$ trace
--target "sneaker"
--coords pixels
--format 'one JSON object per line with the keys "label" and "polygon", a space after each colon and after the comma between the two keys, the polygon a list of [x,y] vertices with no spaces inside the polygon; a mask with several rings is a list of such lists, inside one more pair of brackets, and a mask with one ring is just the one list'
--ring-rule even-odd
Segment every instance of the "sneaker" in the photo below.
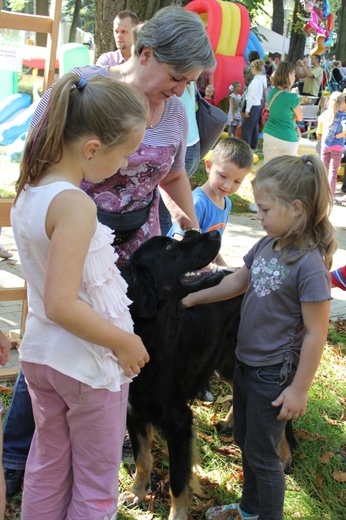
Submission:
{"label": "sneaker", "polygon": [[4,473],[6,485],[6,497],[10,497],[15,495],[21,491],[24,477],[24,470],[19,470],[4,468]]}
{"label": "sneaker", "polygon": [[2,247],[0,245],[0,258],[7,259],[12,258],[14,254],[6,250]]}
{"label": "sneaker", "polygon": [[225,512],[229,512],[229,518],[241,519],[242,518],[240,509],[238,504],[231,504],[223,506],[218,506],[210,508],[206,511],[205,516],[206,520],[217,520],[226,517],[227,513]]}
{"label": "sneaker", "polygon": [[205,514],[206,520],[216,520],[225,518],[225,512],[231,512],[229,518],[234,518],[237,520],[257,520],[259,515],[248,514],[241,510],[238,503],[229,504],[229,505],[213,507],[208,509]]}
{"label": "sneaker", "polygon": [[249,206],[249,211],[253,213],[257,213],[258,209],[257,205],[254,201],[253,203],[250,203]]}
{"label": "sneaker", "polygon": [[335,197],[333,201],[334,203],[335,204],[339,206],[346,206],[346,197],[344,196],[342,197]]}

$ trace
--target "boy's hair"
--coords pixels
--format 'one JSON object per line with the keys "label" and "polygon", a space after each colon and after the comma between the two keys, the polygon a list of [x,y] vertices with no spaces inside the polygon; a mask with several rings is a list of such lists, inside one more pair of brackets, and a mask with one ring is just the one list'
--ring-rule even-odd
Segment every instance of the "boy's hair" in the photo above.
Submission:
{"label": "boy's hair", "polygon": [[258,51],[250,51],[248,54],[248,62],[250,63],[254,61],[255,60],[260,59],[260,55]]}
{"label": "boy's hair", "polygon": [[44,175],[47,169],[61,160],[65,143],[71,143],[85,136],[94,136],[99,139],[104,148],[111,147],[122,144],[127,140],[133,129],[138,124],[145,125],[148,110],[145,98],[134,88],[121,82],[113,82],[103,76],[97,76],[87,80],[74,73],[67,73],[52,88],[49,102],[40,121],[32,131],[25,145],[20,167],[20,175],[16,185],[17,191],[16,200],[26,183],[38,182]]}
{"label": "boy's hair", "polygon": [[[284,245],[283,254],[287,263],[295,262],[311,249],[319,248],[329,268],[332,262],[332,257],[337,248],[334,229],[328,218],[333,207],[333,199],[328,182],[328,178],[325,167],[320,158],[313,155],[298,157],[286,156],[274,158],[260,168],[252,182],[253,187],[291,209],[293,200],[299,200],[302,205],[302,213],[295,218],[291,228],[283,238]],[[298,247],[298,254],[293,258],[288,259],[289,252]]]}
{"label": "boy's hair", "polygon": [[250,171],[253,165],[253,153],[249,145],[244,141],[235,137],[228,137],[220,140],[214,149],[210,159],[211,163],[218,164],[225,162],[231,162],[240,168],[246,168]]}

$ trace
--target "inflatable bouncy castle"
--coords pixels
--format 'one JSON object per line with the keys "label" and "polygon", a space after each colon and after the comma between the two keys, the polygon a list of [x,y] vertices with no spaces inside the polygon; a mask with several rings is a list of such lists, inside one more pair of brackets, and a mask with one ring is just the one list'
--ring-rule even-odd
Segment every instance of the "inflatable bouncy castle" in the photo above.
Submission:
{"label": "inflatable bouncy castle", "polygon": [[250,18],[247,10],[243,5],[219,0],[193,0],[185,6],[185,9],[196,13],[200,16],[204,23],[216,57],[217,64],[214,74],[214,101],[216,105],[223,99],[228,96],[228,87],[234,81],[239,81],[243,84],[243,69],[246,64],[245,56],[250,34]]}

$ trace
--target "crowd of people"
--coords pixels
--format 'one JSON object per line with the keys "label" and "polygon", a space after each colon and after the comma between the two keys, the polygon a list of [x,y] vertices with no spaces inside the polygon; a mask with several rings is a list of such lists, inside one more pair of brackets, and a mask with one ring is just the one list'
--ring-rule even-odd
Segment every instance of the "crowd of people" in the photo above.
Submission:
{"label": "crowd of people", "polygon": [[[260,114],[265,107],[270,113],[263,130],[263,164],[252,181],[258,217],[267,235],[244,255],[244,265],[217,287],[188,296],[183,303],[187,307],[245,294],[239,331],[234,386],[235,440],[241,449],[244,479],[240,508],[244,518],[283,518],[285,479],[277,449],[286,421],[305,415],[307,395],[319,363],[328,330],[331,287],[346,289],[345,267],[329,273],[337,243],[329,220],[346,134],[346,104],[343,92],[333,92],[327,110],[321,115],[317,131],[321,144],[321,159],[312,155],[298,157],[299,139],[296,122],[303,120],[299,94],[291,89],[298,80],[302,94],[318,98],[323,74],[318,54],[311,57],[312,67],[302,59],[295,65],[276,57],[263,60],[256,51],[249,54],[242,81],[234,81],[229,89],[228,138],[221,140],[206,163],[208,180],[191,194],[189,179],[201,161],[195,109],[197,90],[213,104],[215,57],[200,16],[173,5],[160,10],[144,24],[130,10],[119,12],[114,21],[114,36],[117,50],[100,55],[95,66],[80,67],[65,75],[45,93],[34,113],[21,164],[12,216],[14,236],[29,289],[29,312],[20,349],[21,369],[4,425],[2,456],[8,497],[17,493],[23,485],[22,520],[117,518],[118,478],[125,427],[127,398],[130,382],[151,359],[140,338],[134,334],[122,270],[131,253],[152,236],[165,234],[181,240],[193,233],[225,229],[231,209],[230,195],[236,193],[253,164],[253,152],[258,148]],[[0,332],[0,365],[6,364],[11,343]],[[0,474],[0,520],[5,516],[5,482]],[[223,267],[227,264],[219,254],[214,262]],[[0,248],[0,257],[9,258],[11,254]],[[292,313],[284,312],[289,304]]]}

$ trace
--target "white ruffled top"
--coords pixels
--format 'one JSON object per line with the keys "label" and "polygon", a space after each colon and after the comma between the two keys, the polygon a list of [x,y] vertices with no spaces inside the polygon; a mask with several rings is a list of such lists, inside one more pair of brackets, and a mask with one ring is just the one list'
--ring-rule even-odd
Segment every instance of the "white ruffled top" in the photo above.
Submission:
{"label": "white ruffled top", "polygon": [[[44,312],[43,297],[45,265],[49,248],[49,241],[45,231],[45,218],[49,205],[57,193],[66,189],[79,189],[66,182],[58,182],[47,186],[29,187],[21,194],[12,212],[12,225],[20,257],[28,284],[29,310],[24,336],[19,350],[20,360],[47,365],[94,388],[106,388],[112,391],[118,391],[122,383],[131,381],[125,374],[112,350],[83,340],[78,338],[48,319]],[[131,302],[126,295],[127,285],[115,263],[118,257],[111,244],[115,238],[109,228],[98,222],[92,238],[83,271],[79,298],[94,308],[97,313],[113,324],[128,332],[133,332],[133,323],[128,307]]]}

